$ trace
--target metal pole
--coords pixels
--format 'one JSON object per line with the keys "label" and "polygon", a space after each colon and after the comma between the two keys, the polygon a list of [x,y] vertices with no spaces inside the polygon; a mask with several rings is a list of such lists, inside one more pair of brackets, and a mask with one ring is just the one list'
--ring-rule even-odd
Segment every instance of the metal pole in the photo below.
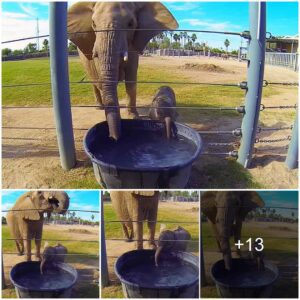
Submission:
{"label": "metal pole", "polygon": [[50,48],[50,56],[51,76],[52,92],[53,104],[56,128],[61,164],[63,169],[68,170],[74,167],[76,162],[74,137],[73,134],[72,118],[70,102],[69,86],[68,65],[67,36],[67,2],[50,2],[50,40],[49,44]]}
{"label": "metal pole", "polygon": [[104,219],[103,200],[103,193],[101,192],[101,237],[101,287],[103,288],[108,286],[109,284],[109,280],[108,265],[107,260],[106,245],[105,236]]}
{"label": "metal pole", "polygon": [[2,271],[1,270],[2,274],[2,289],[6,289],[5,275],[4,268],[4,263],[3,262],[4,262],[3,258],[3,254],[0,256],[2,256],[2,263],[1,267]]}
{"label": "metal pole", "polygon": [[285,164],[286,162],[286,166],[290,169],[293,169],[298,168],[298,113],[297,113],[295,121],[293,128],[291,141],[290,142],[286,159]]}
{"label": "metal pole", "polygon": [[255,139],[256,135],[260,109],[264,73],[265,53],[266,23],[266,2],[249,2],[250,24],[250,31],[251,39],[249,45],[248,70],[247,75],[248,85],[248,89],[246,93],[245,108],[245,112],[242,124],[242,137],[238,157],[238,162],[246,168],[250,167]]}

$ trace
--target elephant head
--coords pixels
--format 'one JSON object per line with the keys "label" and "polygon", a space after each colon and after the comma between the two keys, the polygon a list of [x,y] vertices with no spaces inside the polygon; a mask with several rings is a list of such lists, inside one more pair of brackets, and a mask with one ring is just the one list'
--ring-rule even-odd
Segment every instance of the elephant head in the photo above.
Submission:
{"label": "elephant head", "polygon": [[223,255],[226,270],[230,270],[232,266],[232,260],[230,242],[230,238],[233,234],[236,242],[241,238],[242,221],[243,222],[250,211],[259,207],[263,207],[264,203],[260,196],[256,192],[242,191],[234,191],[228,192],[206,192],[201,197],[201,207],[202,211],[208,218],[211,223],[214,230],[219,248]]}
{"label": "elephant head", "polygon": [[168,230],[164,228],[161,228],[161,230],[158,241],[158,246],[155,253],[155,265],[158,266],[159,259],[161,255],[163,252],[180,251],[185,251],[187,247],[188,242],[191,238],[191,236],[189,232],[183,228],[179,226],[174,230]]}
{"label": "elephant head", "polygon": [[[68,33],[75,33],[70,35],[70,39],[89,60],[94,60],[97,71],[102,83],[99,83],[99,88],[102,92],[102,100],[104,107],[109,130],[110,137],[117,140],[121,134],[120,123],[120,114],[119,109],[114,106],[118,106],[117,85],[118,80],[122,78],[122,74],[119,74],[119,67],[121,63],[127,63],[128,59],[128,53],[133,51],[142,52],[146,45],[150,39],[164,30],[172,29],[176,29],[178,25],[176,21],[168,10],[160,2],[78,2],[69,8],[68,17]],[[75,32],[83,32],[76,35]]]}
{"label": "elephant head", "polygon": [[30,220],[41,220],[41,215],[39,214],[47,213],[49,218],[52,212],[53,213],[65,214],[69,206],[69,197],[66,192],[60,191],[35,191],[33,192],[28,192],[25,198],[21,199],[22,203],[18,203],[18,208],[21,211],[18,211],[22,218]]}
{"label": "elephant head", "polygon": [[43,274],[47,265],[52,265],[52,266],[56,264],[63,263],[66,255],[68,251],[67,252],[67,248],[62,245],[58,243],[55,247],[49,246],[48,242],[46,242],[44,248],[42,255],[42,259],[40,265],[40,273]]}

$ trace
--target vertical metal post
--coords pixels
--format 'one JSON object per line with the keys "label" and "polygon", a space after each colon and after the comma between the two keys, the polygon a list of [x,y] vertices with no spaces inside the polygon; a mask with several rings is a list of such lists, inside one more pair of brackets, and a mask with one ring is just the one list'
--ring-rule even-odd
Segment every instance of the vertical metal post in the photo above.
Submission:
{"label": "vertical metal post", "polygon": [[249,45],[248,70],[247,75],[248,86],[245,103],[245,112],[241,127],[242,129],[242,137],[238,157],[238,162],[246,168],[250,167],[253,149],[256,135],[260,109],[264,73],[265,51],[266,27],[266,2],[249,2],[250,26],[250,33],[251,37]]}
{"label": "vertical metal post", "polygon": [[100,198],[101,204],[101,249],[101,286],[102,288],[108,286],[109,284],[109,278],[108,267],[107,258],[106,247],[105,234],[104,219],[103,200],[103,194],[101,191],[101,200]]}
{"label": "vertical metal post", "polygon": [[56,128],[57,138],[62,168],[68,170],[72,168],[76,164],[75,147],[73,132],[71,108],[70,102],[69,85],[67,38],[67,2],[50,2],[49,6],[50,12],[50,39],[49,43],[50,49],[50,60],[51,74],[52,92],[53,104]]}
{"label": "vertical metal post", "polygon": [[2,262],[1,266],[2,280],[2,290],[6,288],[5,275],[4,269],[4,265],[3,261],[4,263],[3,257],[3,253],[1,256],[1,261],[2,259],[1,264]]}
{"label": "vertical metal post", "polygon": [[287,167],[290,169],[294,169],[298,167],[298,113],[297,113],[293,128],[291,141],[290,142],[287,155],[286,160],[285,162]]}

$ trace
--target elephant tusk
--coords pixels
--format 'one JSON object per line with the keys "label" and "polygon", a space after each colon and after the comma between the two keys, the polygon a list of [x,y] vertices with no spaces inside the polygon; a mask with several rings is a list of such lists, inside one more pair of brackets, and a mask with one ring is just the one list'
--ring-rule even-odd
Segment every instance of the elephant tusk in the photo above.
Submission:
{"label": "elephant tusk", "polygon": [[126,52],[128,51],[124,52],[124,57],[123,58],[126,63],[128,60],[128,52]]}

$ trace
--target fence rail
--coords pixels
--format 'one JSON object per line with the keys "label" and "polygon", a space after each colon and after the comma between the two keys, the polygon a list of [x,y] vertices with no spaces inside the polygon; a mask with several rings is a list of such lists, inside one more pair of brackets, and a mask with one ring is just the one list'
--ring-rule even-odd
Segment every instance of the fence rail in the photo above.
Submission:
{"label": "fence rail", "polygon": [[265,63],[271,65],[282,66],[290,68],[294,70],[294,71],[298,71],[299,70],[299,66],[298,53],[280,53],[266,52],[265,57]]}

